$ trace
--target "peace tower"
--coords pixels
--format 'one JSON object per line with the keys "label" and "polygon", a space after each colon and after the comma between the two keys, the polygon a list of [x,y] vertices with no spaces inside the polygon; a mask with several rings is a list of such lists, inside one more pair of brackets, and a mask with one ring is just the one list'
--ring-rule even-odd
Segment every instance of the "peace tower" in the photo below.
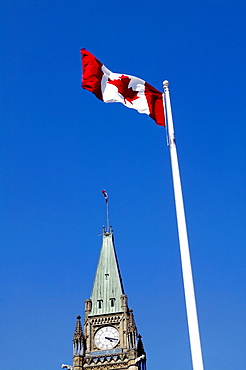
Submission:
{"label": "peace tower", "polygon": [[78,370],[116,370],[120,369],[135,370],[146,370],[146,356],[141,337],[138,333],[132,309],[129,309],[127,296],[125,295],[115,249],[112,227],[109,230],[103,229],[103,237],[101,250],[99,260],[92,290],[91,297],[85,301],[84,331],[82,330],[81,317],[77,316],[77,321],[73,339],[73,366],[62,365],[63,368]]}

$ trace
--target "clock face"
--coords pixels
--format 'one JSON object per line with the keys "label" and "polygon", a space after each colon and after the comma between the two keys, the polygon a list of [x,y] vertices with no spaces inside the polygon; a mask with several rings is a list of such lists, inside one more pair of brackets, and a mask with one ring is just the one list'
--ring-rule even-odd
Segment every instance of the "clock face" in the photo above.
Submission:
{"label": "clock face", "polygon": [[117,329],[111,326],[105,326],[97,331],[94,337],[94,341],[96,345],[99,349],[111,349],[115,347],[118,344],[119,340],[119,333]]}

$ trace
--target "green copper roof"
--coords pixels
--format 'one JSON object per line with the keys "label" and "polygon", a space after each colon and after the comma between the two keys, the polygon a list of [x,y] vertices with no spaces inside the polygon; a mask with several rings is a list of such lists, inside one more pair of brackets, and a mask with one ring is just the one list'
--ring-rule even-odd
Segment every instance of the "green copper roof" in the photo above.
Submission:
{"label": "green copper roof", "polygon": [[91,296],[92,305],[92,309],[89,316],[120,312],[122,312],[120,297],[124,292],[115,250],[112,230],[111,228],[110,232],[104,232],[102,246],[98,264],[95,278]]}

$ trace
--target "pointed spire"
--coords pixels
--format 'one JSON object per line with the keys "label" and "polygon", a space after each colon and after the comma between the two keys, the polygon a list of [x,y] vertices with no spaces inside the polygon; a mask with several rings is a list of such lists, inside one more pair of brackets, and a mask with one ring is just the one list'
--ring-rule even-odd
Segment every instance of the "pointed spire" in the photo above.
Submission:
{"label": "pointed spire", "polygon": [[137,343],[137,330],[132,309],[129,309],[128,312],[127,333],[128,332],[127,336],[128,340],[128,348],[131,349],[136,349]]}
{"label": "pointed spire", "polygon": [[144,348],[144,346],[142,341],[142,337],[140,334],[136,337],[138,338],[137,347],[137,352],[138,356],[146,355]]}
{"label": "pointed spire", "polygon": [[81,316],[77,316],[77,320],[74,334],[73,339],[73,353],[74,357],[81,356],[85,355],[84,354],[84,337],[82,329],[81,321]]}
{"label": "pointed spire", "polygon": [[138,370],[146,370],[146,355],[143,344],[141,335],[138,335],[137,352],[138,357],[137,358],[134,362],[138,364]]}
{"label": "pointed spire", "polygon": [[91,296],[92,308],[88,316],[105,314],[110,313],[123,312],[121,305],[121,297],[124,293],[123,285],[122,282],[118,263],[114,245],[113,232],[111,226],[109,231],[104,229],[102,245],[101,251],[98,264],[95,278]]}
{"label": "pointed spire", "polygon": [[73,341],[79,340],[83,338],[83,334],[81,322],[80,319],[81,321],[81,316],[79,316],[81,315],[77,316],[77,320],[75,329],[73,339]]}

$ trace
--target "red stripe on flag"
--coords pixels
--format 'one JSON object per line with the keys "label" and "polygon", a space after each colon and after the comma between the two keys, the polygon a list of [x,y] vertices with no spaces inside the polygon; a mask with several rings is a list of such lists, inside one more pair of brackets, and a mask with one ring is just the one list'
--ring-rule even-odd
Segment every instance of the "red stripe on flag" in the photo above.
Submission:
{"label": "red stripe on flag", "polygon": [[90,91],[96,95],[100,100],[103,100],[101,89],[101,81],[103,74],[103,72],[101,68],[103,64],[92,54],[85,49],[84,48],[80,50],[82,57],[82,88],[83,88]]}
{"label": "red stripe on flag", "polygon": [[165,127],[165,121],[163,104],[163,100],[162,93],[146,82],[145,83],[145,94],[149,108],[150,112],[149,116],[153,119],[155,120],[156,124],[160,125]]}

